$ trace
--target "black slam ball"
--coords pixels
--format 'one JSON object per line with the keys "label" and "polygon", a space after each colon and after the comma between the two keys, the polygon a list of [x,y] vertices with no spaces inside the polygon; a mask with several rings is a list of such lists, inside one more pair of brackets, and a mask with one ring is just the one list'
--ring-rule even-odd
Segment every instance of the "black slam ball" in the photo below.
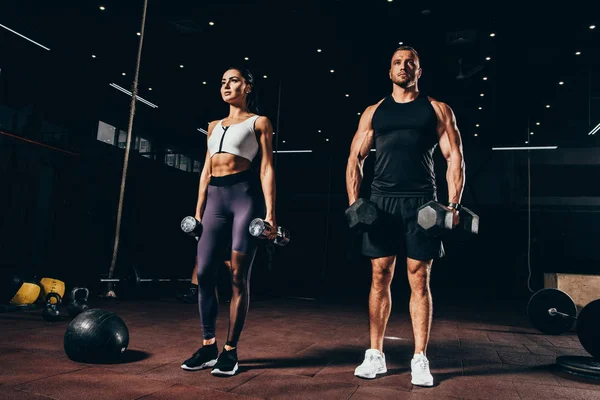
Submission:
{"label": "black slam ball", "polygon": [[83,312],[74,318],[69,325],[64,337],[64,348],[65,352],[70,359],[78,362],[95,363],[118,362],[129,345],[129,332],[127,327],[123,320],[115,313],[99,309],[92,309]]}

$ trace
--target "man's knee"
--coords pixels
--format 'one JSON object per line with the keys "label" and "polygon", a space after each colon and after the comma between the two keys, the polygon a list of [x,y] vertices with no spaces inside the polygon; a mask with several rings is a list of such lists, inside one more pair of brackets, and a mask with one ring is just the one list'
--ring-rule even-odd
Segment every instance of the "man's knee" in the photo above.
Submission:
{"label": "man's knee", "polygon": [[429,291],[430,273],[433,260],[419,260],[407,259],[407,271],[411,289],[414,294],[421,295],[426,295]]}
{"label": "man's knee", "polygon": [[383,257],[383,258],[372,259],[372,283],[374,287],[385,289],[390,287],[392,279],[393,279],[395,263],[395,257]]}

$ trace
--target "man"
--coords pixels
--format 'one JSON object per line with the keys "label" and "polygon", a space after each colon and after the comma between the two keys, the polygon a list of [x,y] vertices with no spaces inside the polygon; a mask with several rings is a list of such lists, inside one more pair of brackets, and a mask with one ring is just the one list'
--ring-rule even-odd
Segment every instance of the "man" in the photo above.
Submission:
{"label": "man", "polygon": [[420,93],[417,83],[422,73],[418,53],[410,46],[401,46],[393,53],[389,75],[394,87],[392,93],[374,105],[369,106],[362,115],[351,146],[346,175],[347,192],[350,206],[358,199],[364,161],[375,144],[376,156],[370,200],[376,205],[382,215],[383,225],[363,234],[362,254],[372,259],[372,283],[369,297],[370,349],[366,350],[364,362],[354,370],[356,376],[371,379],[387,371],[383,349],[383,340],[391,308],[391,284],[398,256],[405,256],[409,283],[411,288],[410,311],[415,343],[414,357],[411,361],[412,384],[422,386],[433,386],[433,381],[426,353],[432,318],[432,301],[429,285],[430,272],[433,259],[445,255],[440,238],[429,237],[417,224],[417,208],[430,200],[437,200],[433,153],[438,144],[447,164],[447,173],[449,204],[454,214],[454,225],[458,224],[460,205],[465,177],[461,138],[458,130],[454,113],[448,105]]}

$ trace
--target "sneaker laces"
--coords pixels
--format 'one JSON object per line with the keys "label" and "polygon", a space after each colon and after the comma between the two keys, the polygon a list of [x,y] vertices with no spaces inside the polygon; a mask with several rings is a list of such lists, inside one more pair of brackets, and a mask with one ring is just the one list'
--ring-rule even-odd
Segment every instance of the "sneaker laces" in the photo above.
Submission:
{"label": "sneaker laces", "polygon": [[428,369],[428,361],[426,358],[422,357],[421,357],[414,363],[417,365],[424,371]]}

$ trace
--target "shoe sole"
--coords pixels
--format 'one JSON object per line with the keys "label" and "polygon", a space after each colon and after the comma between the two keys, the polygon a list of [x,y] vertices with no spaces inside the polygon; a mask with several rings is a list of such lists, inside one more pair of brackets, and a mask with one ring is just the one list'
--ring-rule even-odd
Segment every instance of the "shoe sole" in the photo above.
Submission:
{"label": "shoe sole", "polygon": [[411,381],[412,384],[418,386],[430,387],[433,386],[433,381],[423,382],[417,382]]}
{"label": "shoe sole", "polygon": [[231,376],[235,374],[237,372],[238,368],[238,363],[236,363],[232,371],[223,371],[218,369],[214,369],[210,372],[214,375],[227,376]]}
{"label": "shoe sole", "polygon": [[182,364],[181,367],[182,369],[190,371],[195,371],[214,366],[216,364],[217,360],[218,359],[214,359],[200,365],[201,366],[195,367],[189,367],[185,364]]}
{"label": "shoe sole", "polygon": [[375,373],[376,374],[363,375],[355,373],[354,375],[361,378],[368,379],[372,379],[376,378],[376,375],[380,374],[384,374],[387,372],[387,368],[383,370]]}
{"label": "shoe sole", "polygon": [[433,380],[423,381],[418,381],[413,378],[411,380],[411,384],[418,386],[430,387],[433,386]]}

